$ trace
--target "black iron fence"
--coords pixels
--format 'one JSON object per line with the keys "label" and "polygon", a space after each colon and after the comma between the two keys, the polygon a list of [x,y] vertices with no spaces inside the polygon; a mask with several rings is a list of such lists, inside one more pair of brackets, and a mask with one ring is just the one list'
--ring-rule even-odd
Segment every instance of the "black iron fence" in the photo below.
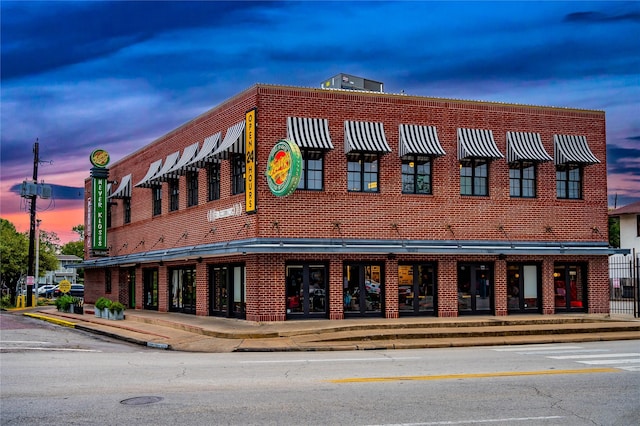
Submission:
{"label": "black iron fence", "polygon": [[640,254],[632,254],[628,255],[614,255],[609,258],[610,314],[625,314],[640,318],[640,291],[639,287],[640,267]]}

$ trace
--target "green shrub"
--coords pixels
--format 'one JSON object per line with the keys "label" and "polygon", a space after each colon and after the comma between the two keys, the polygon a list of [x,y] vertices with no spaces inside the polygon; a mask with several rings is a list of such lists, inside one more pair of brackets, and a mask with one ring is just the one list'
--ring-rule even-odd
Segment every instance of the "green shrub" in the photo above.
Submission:
{"label": "green shrub", "polygon": [[119,313],[125,310],[125,306],[121,303],[117,301],[110,304],[109,310],[113,313]]}
{"label": "green shrub", "polygon": [[59,311],[69,311],[70,307],[74,302],[74,298],[71,296],[66,294],[57,298],[55,303],[58,310]]}
{"label": "green shrub", "polygon": [[2,296],[2,297],[0,300],[0,307],[5,308],[15,307],[11,303],[11,298],[9,294],[6,295]]}
{"label": "green shrub", "polygon": [[100,309],[101,310],[105,309],[109,309],[113,302],[109,299],[104,297],[99,297],[101,298],[98,298],[94,305],[96,309]]}

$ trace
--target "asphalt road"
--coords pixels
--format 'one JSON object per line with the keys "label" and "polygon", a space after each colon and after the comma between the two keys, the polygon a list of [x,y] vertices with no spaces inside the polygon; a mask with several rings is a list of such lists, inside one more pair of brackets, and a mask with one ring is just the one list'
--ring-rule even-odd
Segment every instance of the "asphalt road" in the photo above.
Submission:
{"label": "asphalt road", "polygon": [[8,318],[4,313],[0,317],[2,337],[0,344],[1,425],[114,425],[131,424],[176,425],[462,425],[483,424],[494,425],[640,425],[640,341],[631,341],[503,347],[456,348],[388,351],[205,354],[164,351],[120,343],[21,317]]}

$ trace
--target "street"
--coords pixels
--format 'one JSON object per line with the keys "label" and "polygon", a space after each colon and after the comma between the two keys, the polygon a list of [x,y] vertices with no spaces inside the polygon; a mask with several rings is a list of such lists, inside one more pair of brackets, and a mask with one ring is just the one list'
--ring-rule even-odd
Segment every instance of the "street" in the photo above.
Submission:
{"label": "street", "polygon": [[0,364],[2,402],[1,425],[147,424],[162,425],[260,424],[351,425],[452,425],[484,424],[561,425],[635,425],[640,423],[640,341],[622,341],[570,344],[378,351],[203,354],[165,351],[131,345],[22,317],[3,313],[0,317],[2,332]]}

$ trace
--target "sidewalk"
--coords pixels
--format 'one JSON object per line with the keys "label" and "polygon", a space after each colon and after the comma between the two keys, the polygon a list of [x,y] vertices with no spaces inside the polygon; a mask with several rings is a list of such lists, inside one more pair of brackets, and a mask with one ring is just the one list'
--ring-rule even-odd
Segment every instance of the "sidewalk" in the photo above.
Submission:
{"label": "sidewalk", "polygon": [[184,351],[217,353],[240,351],[300,351],[429,348],[438,347],[506,345],[640,339],[640,320],[627,316],[610,316],[590,314],[543,315],[514,315],[505,317],[483,316],[448,318],[426,317],[412,317],[395,319],[373,318],[334,320],[296,320],[258,323],[243,320],[141,310],[126,310],[125,319],[119,321],[97,318],[89,308],[85,314],[71,314],[58,312],[53,305],[12,311],[38,319],[154,348]]}

